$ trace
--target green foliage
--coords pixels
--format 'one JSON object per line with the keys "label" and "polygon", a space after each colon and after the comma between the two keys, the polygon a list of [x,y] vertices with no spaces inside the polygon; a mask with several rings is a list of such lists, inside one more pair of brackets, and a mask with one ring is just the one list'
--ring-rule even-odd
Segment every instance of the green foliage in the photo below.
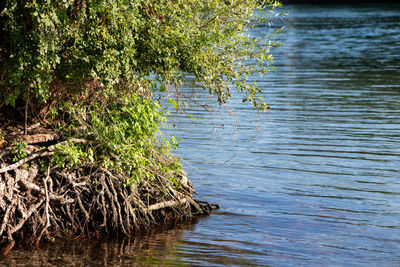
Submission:
{"label": "green foliage", "polygon": [[2,30],[0,75],[1,97],[6,104],[15,105],[18,96],[27,100],[30,96],[44,102],[61,87],[64,95],[86,92],[89,83],[97,89],[103,91],[108,95],[112,95],[141,77],[147,77],[151,74],[158,76],[160,89],[181,84],[183,77],[188,73],[194,74],[198,86],[206,89],[217,97],[219,102],[224,103],[231,97],[232,88],[244,93],[243,100],[251,102],[258,110],[265,110],[267,106],[259,95],[258,86],[248,84],[245,79],[254,72],[261,73],[269,71],[272,58],[268,53],[271,46],[276,45],[267,38],[257,38],[249,34],[249,29],[261,22],[267,22],[278,4],[274,1],[244,0],[156,0],[143,0],[139,1],[123,0],[67,0],[63,1],[45,0],[22,1],[6,0],[1,5],[0,25]]}
{"label": "green foliage", "polygon": [[[166,173],[174,180],[182,165],[175,159],[162,160],[177,143],[175,138],[168,140],[160,137],[159,128],[166,120],[158,103],[151,99],[151,91],[170,92],[171,88],[178,94],[185,75],[190,74],[195,77],[196,87],[206,89],[222,104],[227,102],[235,90],[258,110],[265,111],[268,107],[259,95],[260,90],[246,81],[250,74],[268,72],[271,68],[272,56],[268,53],[272,46],[278,45],[267,36],[260,38],[252,36],[249,30],[257,24],[268,22],[275,14],[274,10],[279,4],[274,1],[244,0],[70,0],[58,1],[52,0],[2,0],[0,6],[0,108],[4,104],[15,107],[26,101],[31,111],[38,105],[49,105],[36,113],[54,120],[54,128],[59,128],[70,142],[57,146],[57,152],[51,162],[60,166],[90,164],[117,171],[129,177],[128,183],[133,183],[145,177],[152,177],[155,172]],[[19,144],[15,153],[16,159],[21,158],[23,146]],[[186,103],[170,99],[169,103],[178,108]]]}
{"label": "green foliage", "polygon": [[58,145],[57,145],[56,149],[58,153],[55,154],[52,158],[52,164],[63,168],[67,166],[69,164],[74,167],[80,166],[81,164],[85,163],[84,161],[89,158],[88,157],[85,147],[79,144],[75,144],[71,142],[67,142],[66,144]]}
{"label": "green foliage", "polygon": [[[176,137],[171,138],[171,142],[160,136],[159,126],[164,124],[166,120],[159,105],[152,100],[141,98],[131,94],[127,94],[112,100],[106,105],[93,104],[88,106],[70,102],[64,104],[66,111],[72,119],[65,127],[70,127],[71,131],[65,128],[64,132],[69,132],[69,140],[78,140],[55,146],[58,153],[53,158],[53,163],[63,167],[67,164],[78,166],[83,164],[96,165],[102,168],[111,169],[128,177],[127,184],[135,183],[145,178],[152,178],[155,171],[162,173],[169,172],[177,176],[181,167],[180,163],[171,157],[169,153],[170,149],[177,146]],[[159,160],[166,158],[167,160]]]}
{"label": "green foliage", "polygon": [[23,141],[17,141],[13,143],[13,147],[14,147],[11,153],[14,157],[13,158],[13,162],[16,162],[22,159],[27,156],[27,152],[26,154],[25,149],[27,147],[27,143]]}

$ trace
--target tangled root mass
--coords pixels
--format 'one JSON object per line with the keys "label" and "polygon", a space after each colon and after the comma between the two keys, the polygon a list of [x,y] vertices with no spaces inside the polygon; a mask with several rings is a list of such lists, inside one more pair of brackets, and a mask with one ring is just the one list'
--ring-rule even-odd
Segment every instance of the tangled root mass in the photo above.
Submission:
{"label": "tangled root mass", "polygon": [[[182,170],[179,179],[180,186],[173,186],[171,180],[158,173],[154,173],[155,178],[144,180],[135,185],[126,186],[126,178],[105,169],[89,165],[72,168],[49,167],[45,170],[40,170],[40,162],[49,161],[53,153],[52,149],[55,138],[48,138],[49,134],[45,139],[48,143],[47,150],[43,149],[43,139],[40,143],[42,149],[38,149],[33,146],[29,146],[27,156],[17,162],[11,162],[11,148],[3,147],[0,151],[1,162],[0,167],[0,254],[8,254],[15,244],[22,244],[32,246],[38,246],[41,241],[53,241],[59,237],[65,237],[115,235],[130,236],[136,232],[152,225],[191,218],[196,216],[209,214],[217,205],[195,200],[193,197],[194,189]],[[36,136],[24,136],[33,139],[40,137]]]}

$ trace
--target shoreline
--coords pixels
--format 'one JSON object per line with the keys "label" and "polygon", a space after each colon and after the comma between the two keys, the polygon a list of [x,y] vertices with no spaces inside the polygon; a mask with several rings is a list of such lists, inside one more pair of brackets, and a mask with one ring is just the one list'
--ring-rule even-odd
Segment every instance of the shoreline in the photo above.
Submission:
{"label": "shoreline", "polygon": [[[0,223],[0,255],[6,256],[16,246],[37,247],[44,242],[57,242],[57,238],[75,238],[79,237],[98,238],[107,236],[128,237],[156,225],[173,223],[210,214],[213,209],[218,209],[218,205],[193,199],[194,190],[184,171],[180,171],[179,184],[175,184],[166,174],[153,171],[155,179],[144,179],[137,184],[130,186],[126,186],[126,178],[119,174],[103,168],[87,165],[71,168],[50,167],[51,158],[54,154],[54,147],[61,142],[85,142],[79,139],[73,140],[64,140],[56,133],[37,124],[29,129],[28,135],[23,135],[23,125],[14,123],[2,123],[9,126],[2,129],[3,136],[1,140],[0,189]],[[15,145],[17,140],[24,140],[26,147],[18,149]],[[16,153],[25,153],[17,162],[15,158]],[[47,164],[47,168],[42,167]]]}

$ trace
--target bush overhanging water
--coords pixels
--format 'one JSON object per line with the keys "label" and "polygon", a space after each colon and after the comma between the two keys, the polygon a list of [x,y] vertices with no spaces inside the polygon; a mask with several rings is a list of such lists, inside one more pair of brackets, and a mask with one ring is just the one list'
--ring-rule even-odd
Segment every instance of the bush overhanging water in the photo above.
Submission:
{"label": "bush overhanging water", "polygon": [[0,184],[0,241],[7,250],[15,240],[32,244],[37,243],[45,236],[50,240],[59,235],[73,235],[116,232],[128,235],[136,229],[156,222],[206,213],[213,207],[192,199],[193,189],[182,170],[179,160],[171,156],[170,150],[177,145],[175,137],[162,138],[159,131],[166,121],[163,109],[153,96],[155,92],[164,92],[176,108],[183,104],[180,89],[185,75],[189,73],[195,77],[195,88],[208,90],[224,106],[235,91],[260,111],[265,111],[268,107],[262,98],[256,84],[248,84],[246,78],[253,73],[263,73],[272,70],[270,48],[280,45],[269,38],[281,29],[261,38],[252,36],[248,31],[257,24],[270,22],[276,14],[274,9],[279,5],[276,1],[196,0],[142,0],[138,1],[116,0],[51,0],[17,1],[5,0],[0,3],[0,143],[1,151]]}

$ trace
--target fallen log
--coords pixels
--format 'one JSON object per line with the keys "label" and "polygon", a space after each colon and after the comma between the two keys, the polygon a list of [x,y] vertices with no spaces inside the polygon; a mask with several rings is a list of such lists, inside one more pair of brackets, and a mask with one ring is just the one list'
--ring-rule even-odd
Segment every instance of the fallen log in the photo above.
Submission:
{"label": "fallen log", "polygon": [[21,141],[26,143],[27,144],[31,144],[46,143],[52,141],[56,141],[60,139],[61,138],[60,134],[56,133],[47,133],[45,134],[40,134],[26,135],[22,135],[12,136],[8,138],[7,138],[10,144],[11,143],[17,141]]}

